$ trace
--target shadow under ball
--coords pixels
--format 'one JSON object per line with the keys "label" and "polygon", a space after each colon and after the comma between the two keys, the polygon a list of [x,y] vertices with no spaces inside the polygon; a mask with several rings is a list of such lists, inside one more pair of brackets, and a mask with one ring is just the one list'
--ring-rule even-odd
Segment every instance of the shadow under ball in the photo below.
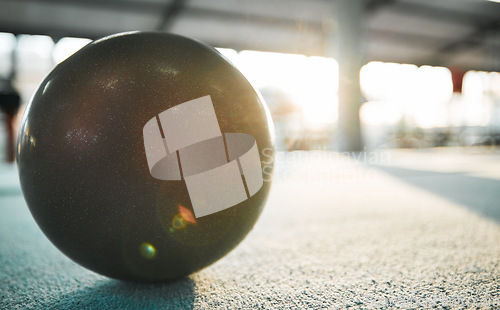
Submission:
{"label": "shadow under ball", "polygon": [[[77,263],[100,274],[117,279],[152,282],[166,281],[186,276],[215,262],[239,244],[253,227],[261,213],[270,189],[274,155],[272,122],[264,102],[243,75],[216,50],[194,40],[172,34],[135,32],[114,35],[92,42],[54,68],[40,85],[25,112],[18,139],[17,160],[22,190],[29,209],[41,229],[56,247]],[[229,208],[197,218],[184,180],[160,180],[151,176],[145,150],[143,128],[148,121],[168,109],[203,96],[210,96],[221,132],[245,133],[255,137],[264,181],[260,189],[251,197]]]}

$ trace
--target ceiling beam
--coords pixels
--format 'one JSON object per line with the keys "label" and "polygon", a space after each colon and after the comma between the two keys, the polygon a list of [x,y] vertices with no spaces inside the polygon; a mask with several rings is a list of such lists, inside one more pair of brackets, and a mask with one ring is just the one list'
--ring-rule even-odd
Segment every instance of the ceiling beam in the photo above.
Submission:
{"label": "ceiling beam", "polygon": [[4,24],[0,21],[0,31],[5,32],[11,33],[15,35],[46,35],[52,37],[56,42],[60,39],[64,37],[73,37],[86,38],[94,40],[102,37],[108,35],[112,34],[105,31],[101,32],[96,32],[79,29],[75,28],[65,27],[64,30],[57,27],[42,27],[40,26],[34,27],[19,25],[14,25]]}
{"label": "ceiling beam", "polygon": [[[494,32],[500,32],[500,20],[490,22],[481,26],[477,27],[475,31],[455,41],[449,43],[441,47],[438,51],[439,54],[446,53],[450,53],[459,50],[463,48],[467,48],[476,46],[477,44],[483,42],[483,38],[489,33]],[[500,42],[498,42],[494,45],[500,46]]]}
{"label": "ceiling beam", "polygon": [[300,30],[307,29],[315,31],[323,31],[323,25],[321,20],[315,21],[283,17],[274,17],[236,12],[228,12],[215,9],[191,7],[186,7],[183,15],[195,18],[202,18],[215,19],[225,21],[254,23],[274,27],[282,27],[292,29],[298,29]]}
{"label": "ceiling beam", "polygon": [[381,9],[396,2],[396,0],[370,0],[372,1],[368,1],[365,7],[365,13],[368,14],[372,14]]}
{"label": "ceiling beam", "polygon": [[469,34],[457,40],[448,43],[439,48],[435,54],[426,61],[430,63],[440,63],[446,65],[446,59],[458,52],[479,47],[483,48],[485,50],[492,48],[496,50],[493,54],[493,57],[497,57],[500,61],[500,42],[485,42],[485,36],[490,33],[498,33],[500,36],[500,19],[483,25],[476,28],[476,30]]}
{"label": "ceiling beam", "polygon": [[426,35],[410,33],[406,33],[401,31],[395,30],[388,30],[374,29],[372,28],[367,31],[368,36],[368,40],[373,41],[388,43],[395,45],[414,46],[423,46],[427,48],[437,46],[443,44],[441,43],[448,38],[444,37],[440,37],[432,35]]}
{"label": "ceiling beam", "polygon": [[[367,2],[365,10],[366,14],[372,14],[382,9],[405,15],[419,16],[427,19],[438,20],[446,22],[463,24],[465,21],[476,25],[482,25],[491,21],[492,17],[477,13],[466,12],[450,9],[446,9],[426,4],[393,0],[372,0]],[[294,18],[282,17],[270,17],[253,14],[249,14],[237,12],[228,12],[215,9],[191,7],[184,2],[186,1],[170,0],[165,15],[175,14],[179,7],[182,7],[184,11],[192,15],[219,18],[229,20],[240,20],[251,21],[257,23],[276,25],[293,26],[301,23],[305,23],[311,27],[317,29],[321,28],[322,21],[298,20]],[[139,11],[153,13],[165,10],[165,3],[161,2],[130,0],[23,0],[23,2],[46,3],[58,3],[66,5],[77,6],[99,9]],[[10,2],[15,3],[20,0],[0,0],[0,3],[6,3]]]}
{"label": "ceiling beam", "polygon": [[[306,29],[314,31],[323,31],[323,25],[322,20],[306,20],[287,17],[272,17],[255,14],[250,14],[238,12],[231,12],[208,8],[191,7],[183,0],[172,0],[167,3],[171,4],[165,10],[165,3],[130,0],[28,0],[23,0],[23,2],[29,2],[41,4],[48,3],[56,3],[67,6],[77,6],[96,9],[96,10],[103,9],[117,11],[115,10],[139,11],[145,13],[155,14],[164,11],[162,20],[154,30],[164,30],[168,28],[173,20],[182,13],[182,15],[197,18],[215,19],[224,21],[243,22],[261,24],[265,26],[290,28],[302,30]],[[20,0],[0,0],[0,4],[10,2],[15,3]]]}
{"label": "ceiling beam", "polygon": [[181,12],[185,7],[186,0],[173,0],[163,13],[160,22],[156,28],[156,30],[161,31],[167,30],[172,26],[174,22],[176,17],[180,15]]}
{"label": "ceiling beam", "polygon": [[[165,5],[165,2],[151,2],[147,1],[127,0],[59,0],[21,0],[25,3],[50,4],[48,3],[60,4],[66,6],[83,7],[88,8],[101,9],[114,10],[112,11],[120,10],[124,10],[138,12],[158,12],[164,9]],[[19,0],[1,0],[0,3],[7,3],[9,2],[14,3],[19,2]]]}
{"label": "ceiling beam", "polygon": [[[499,19],[493,17],[490,15],[481,14],[476,12],[467,12],[454,9],[442,8],[437,6],[421,3],[401,1],[394,1],[390,7],[386,8],[387,11],[402,15],[415,16],[425,19],[449,23],[462,24],[467,23],[475,26],[479,26],[489,22],[490,21]],[[500,6],[490,6],[494,9],[500,14]]]}

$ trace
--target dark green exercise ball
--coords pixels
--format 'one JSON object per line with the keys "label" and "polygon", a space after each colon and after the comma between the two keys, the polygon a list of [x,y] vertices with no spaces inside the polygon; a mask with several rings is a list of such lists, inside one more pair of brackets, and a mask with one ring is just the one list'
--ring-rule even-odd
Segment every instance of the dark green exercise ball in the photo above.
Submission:
{"label": "dark green exercise ball", "polygon": [[42,82],[25,111],[19,134],[17,159],[22,191],[31,213],[45,235],[65,254],[79,264],[102,275],[124,280],[159,282],[183,277],[214,263],[240,243],[253,227],[262,211],[270,188],[274,154],[272,122],[265,103],[244,76],[215,49],[192,39],[165,33],[134,32],[114,35],[92,42],[57,66]]}

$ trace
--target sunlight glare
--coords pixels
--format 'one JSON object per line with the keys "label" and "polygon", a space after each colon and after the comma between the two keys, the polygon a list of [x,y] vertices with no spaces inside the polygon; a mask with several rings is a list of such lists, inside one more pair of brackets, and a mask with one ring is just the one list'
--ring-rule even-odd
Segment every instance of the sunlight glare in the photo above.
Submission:
{"label": "sunlight glare", "polygon": [[400,121],[404,121],[422,128],[441,127],[446,126],[448,121],[447,112],[447,103],[451,100],[452,90],[451,72],[447,68],[426,66],[417,67],[416,65],[378,62],[370,62],[361,69],[360,76],[361,88],[365,97],[369,102],[363,105],[360,114],[362,122],[369,125],[387,125],[394,124]]}
{"label": "sunlight glare", "polygon": [[16,39],[14,35],[9,33],[0,33],[0,77],[4,77],[4,78],[8,77],[11,73],[12,67],[12,58],[13,60],[12,52],[15,48],[16,44]]}
{"label": "sunlight glare", "polygon": [[63,61],[76,52],[91,41],[90,39],[77,38],[69,37],[65,37],[58,41],[54,48],[53,55],[53,59],[56,64]]}
{"label": "sunlight glare", "polygon": [[305,126],[312,128],[318,128],[335,121],[337,117],[338,65],[334,59],[322,57],[307,57],[303,55],[250,51],[241,51],[236,61],[237,66],[258,89],[269,87],[279,89],[290,95],[294,103],[302,110]]}

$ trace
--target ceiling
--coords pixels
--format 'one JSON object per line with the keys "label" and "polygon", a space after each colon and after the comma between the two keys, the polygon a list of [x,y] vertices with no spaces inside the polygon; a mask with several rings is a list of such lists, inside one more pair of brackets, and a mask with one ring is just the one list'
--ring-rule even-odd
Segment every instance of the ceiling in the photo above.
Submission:
{"label": "ceiling", "polygon": [[[325,55],[332,37],[328,32],[328,25],[335,23],[337,13],[335,0],[267,0],[246,1],[241,0],[0,0],[0,31],[18,34],[45,34],[57,39],[65,36],[97,38],[113,33],[134,30],[156,30],[172,32],[196,38],[214,46],[232,48],[239,50],[247,49],[315,55]],[[500,4],[484,0],[350,0],[355,1],[365,1],[363,10],[366,35],[363,40],[365,61],[381,61],[448,66],[456,66],[466,70],[500,71]]]}

